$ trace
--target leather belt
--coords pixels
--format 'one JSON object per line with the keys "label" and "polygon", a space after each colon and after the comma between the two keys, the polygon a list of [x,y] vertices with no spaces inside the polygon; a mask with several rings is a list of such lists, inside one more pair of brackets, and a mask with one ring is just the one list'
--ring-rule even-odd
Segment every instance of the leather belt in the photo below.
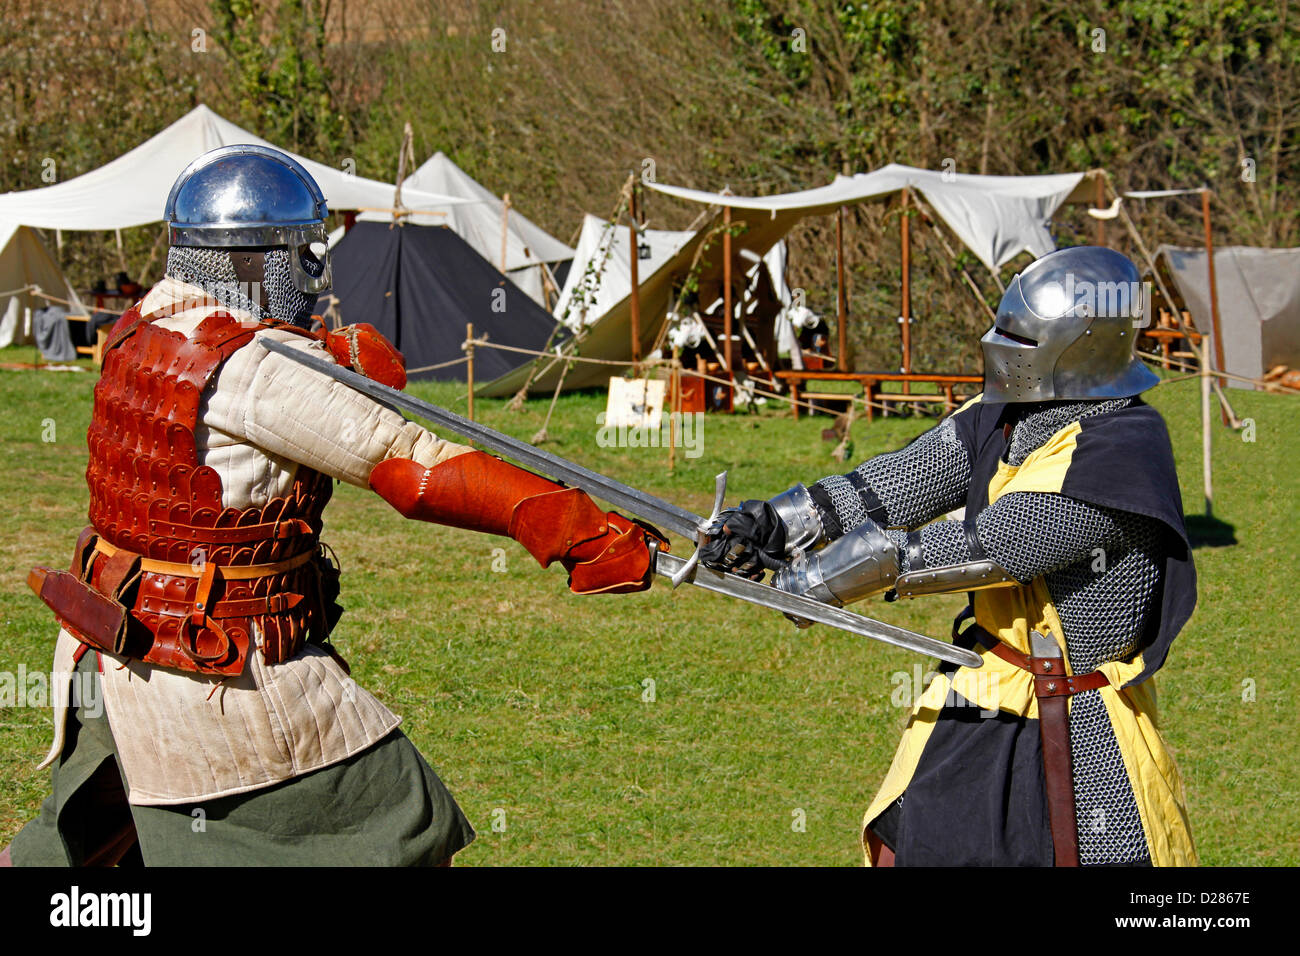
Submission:
{"label": "leather belt", "polygon": [[[284,572],[300,566],[310,560],[316,552],[314,548],[277,563],[239,566],[222,566],[219,571],[224,580],[246,580]],[[191,578],[202,578],[206,565],[202,563],[179,563],[143,558],[139,561],[141,571]],[[121,550],[99,537],[95,542],[94,550],[110,558]]]}
{"label": "leather belt", "polygon": [[1038,703],[1045,785],[1056,867],[1075,867],[1079,866],[1077,824],[1069,730],[1067,697],[1109,684],[1109,679],[1098,670],[1080,676],[1067,674],[1064,658],[1056,647],[1057,656],[1030,656],[1014,649],[976,623],[960,632],[960,624],[971,615],[969,606],[956,619],[953,626],[953,640],[960,639],[963,646],[980,645],[1004,661],[1033,674],[1034,690]]}
{"label": "leather belt", "polygon": [[152,535],[186,541],[214,544],[244,543],[269,539],[280,539],[311,534],[311,528],[306,521],[295,519],[232,527],[197,527],[154,519],[149,521],[149,531]]}
{"label": "leather belt", "polygon": [[998,639],[980,627],[977,643],[1003,660],[1034,675],[1035,694],[1038,699],[1070,696],[1084,691],[1096,689],[1109,683],[1109,679],[1101,671],[1094,671],[1084,675],[1069,675],[1064,672],[1064,666],[1056,658],[1035,658],[1018,651]]}

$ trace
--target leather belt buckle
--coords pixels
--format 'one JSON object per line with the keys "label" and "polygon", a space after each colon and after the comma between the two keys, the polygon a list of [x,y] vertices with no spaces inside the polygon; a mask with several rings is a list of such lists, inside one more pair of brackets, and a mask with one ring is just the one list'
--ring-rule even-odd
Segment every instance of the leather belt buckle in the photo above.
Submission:
{"label": "leather belt buckle", "polygon": [[266,614],[279,614],[294,608],[303,600],[303,595],[296,593],[277,593],[266,598]]}

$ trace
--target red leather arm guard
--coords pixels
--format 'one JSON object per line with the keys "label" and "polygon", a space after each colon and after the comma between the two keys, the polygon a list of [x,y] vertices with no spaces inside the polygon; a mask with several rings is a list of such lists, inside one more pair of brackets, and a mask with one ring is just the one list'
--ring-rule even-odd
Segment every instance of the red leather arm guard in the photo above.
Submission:
{"label": "red leather arm guard", "polygon": [[569,572],[569,588],[578,594],[635,592],[648,589],[653,574],[648,539],[655,539],[665,551],[668,545],[661,535],[614,512],[604,513],[582,489],[568,488],[477,450],[457,456],[429,469],[407,459],[388,459],[373,469],[368,484],[405,517],[511,537],[520,543],[545,567],[558,559]]}

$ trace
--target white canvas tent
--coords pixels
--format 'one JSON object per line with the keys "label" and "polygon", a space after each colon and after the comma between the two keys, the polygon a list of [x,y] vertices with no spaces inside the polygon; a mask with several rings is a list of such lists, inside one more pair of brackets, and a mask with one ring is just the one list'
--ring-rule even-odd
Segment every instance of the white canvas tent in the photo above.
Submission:
{"label": "white canvas tent", "polygon": [[[113,230],[160,222],[170,187],[188,164],[204,152],[227,144],[275,145],[224,119],[202,104],[147,141],[101,167],[71,179],[38,189],[0,194],[0,221],[49,229],[74,230]],[[395,185],[368,179],[282,150],[301,162],[322,189],[331,210],[391,209],[394,201]],[[403,204],[414,209],[433,209],[466,202],[458,197],[403,189]]]}
{"label": "white canvas tent", "polygon": [[[585,216],[573,262],[553,314],[576,332],[585,323],[589,328],[578,352],[585,357],[630,359],[631,288],[629,259],[631,250],[627,226],[610,227],[608,221],[589,215]],[[672,300],[674,278],[687,272],[704,232],[646,230],[641,241],[649,247],[650,258],[638,260],[639,300],[643,322],[639,331],[643,354],[655,343]],[[607,365],[575,363],[564,378],[566,390],[603,385],[618,369]],[[488,396],[512,395],[523,386],[533,365],[531,361],[483,386],[479,393]],[[562,361],[532,381],[529,392],[552,390],[565,365]]]}
{"label": "white canvas tent", "polygon": [[[1214,250],[1217,294],[1222,325],[1223,372],[1256,380],[1278,364],[1300,369],[1300,248],[1272,249],[1232,246]],[[1213,332],[1213,322],[1209,300],[1207,259],[1205,249],[1165,246],[1158,248],[1156,259],[1158,267],[1171,278],[1199,330]],[[1245,383],[1227,380],[1230,387],[1251,388]]]}
{"label": "white canvas tent", "polygon": [[[449,195],[465,201],[460,204],[434,208],[403,218],[407,224],[448,227],[457,233],[481,256],[502,271],[536,301],[545,305],[543,270],[547,265],[573,259],[575,250],[546,232],[518,212],[513,206],[507,211],[503,200],[467,174],[440,150],[402,182],[402,202],[411,206],[408,196],[421,193]],[[378,213],[365,213],[358,219],[390,220],[391,216]],[[505,243],[503,267],[503,224]]]}
{"label": "white canvas tent", "polygon": [[932,171],[891,163],[875,172],[838,177],[827,186],[766,197],[745,197],[653,183],[645,184],[658,192],[694,202],[732,208],[734,217],[745,221],[747,229],[738,240],[743,247],[763,256],[802,217],[833,213],[840,207],[888,197],[910,187],[918,191],[962,242],[993,272],[1025,251],[1037,258],[1056,248],[1047,225],[1058,208],[1067,201],[1088,201],[1084,173],[1032,176],[985,176]]}
{"label": "white canvas tent", "polygon": [[[586,324],[588,333],[579,350],[580,356],[630,361],[631,305],[630,239],[626,225],[613,226],[599,217],[587,215],[584,220],[573,262],[553,312],[555,318],[576,333]],[[706,229],[698,232],[644,229],[639,240],[648,257],[638,259],[638,287],[642,322],[640,340],[643,355],[654,344],[673,304],[676,280],[687,274]],[[784,278],[785,245],[779,241],[759,263],[752,264],[745,275],[753,286],[759,269],[768,269],[774,294],[784,308],[776,320],[785,318],[792,299]],[[611,373],[611,366],[575,363],[564,377],[566,390],[603,385]],[[515,394],[528,377],[531,362],[483,386],[479,394],[498,396]],[[563,366],[563,362],[532,381],[529,392],[552,390]],[[702,277],[717,271],[717,265],[706,261],[701,270]],[[706,307],[705,311],[716,311],[722,306],[719,300]]]}
{"label": "white canvas tent", "polygon": [[73,304],[68,307],[70,312],[80,314],[86,311],[56,261],[34,230],[28,227],[0,221],[0,347],[32,343],[32,310],[53,304],[27,290],[32,286]]}

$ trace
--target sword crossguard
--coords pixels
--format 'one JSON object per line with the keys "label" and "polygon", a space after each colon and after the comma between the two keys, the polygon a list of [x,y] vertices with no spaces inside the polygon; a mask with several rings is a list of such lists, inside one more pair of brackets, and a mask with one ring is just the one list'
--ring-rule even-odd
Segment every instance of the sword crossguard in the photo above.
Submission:
{"label": "sword crossguard", "polygon": [[677,588],[683,583],[691,578],[700,558],[700,549],[705,542],[706,533],[722,509],[726,494],[727,478],[728,472],[724,471],[715,476],[715,499],[712,511],[709,517],[699,524],[696,531],[696,547],[691,556],[676,574],[670,576],[669,580],[673,589]]}

